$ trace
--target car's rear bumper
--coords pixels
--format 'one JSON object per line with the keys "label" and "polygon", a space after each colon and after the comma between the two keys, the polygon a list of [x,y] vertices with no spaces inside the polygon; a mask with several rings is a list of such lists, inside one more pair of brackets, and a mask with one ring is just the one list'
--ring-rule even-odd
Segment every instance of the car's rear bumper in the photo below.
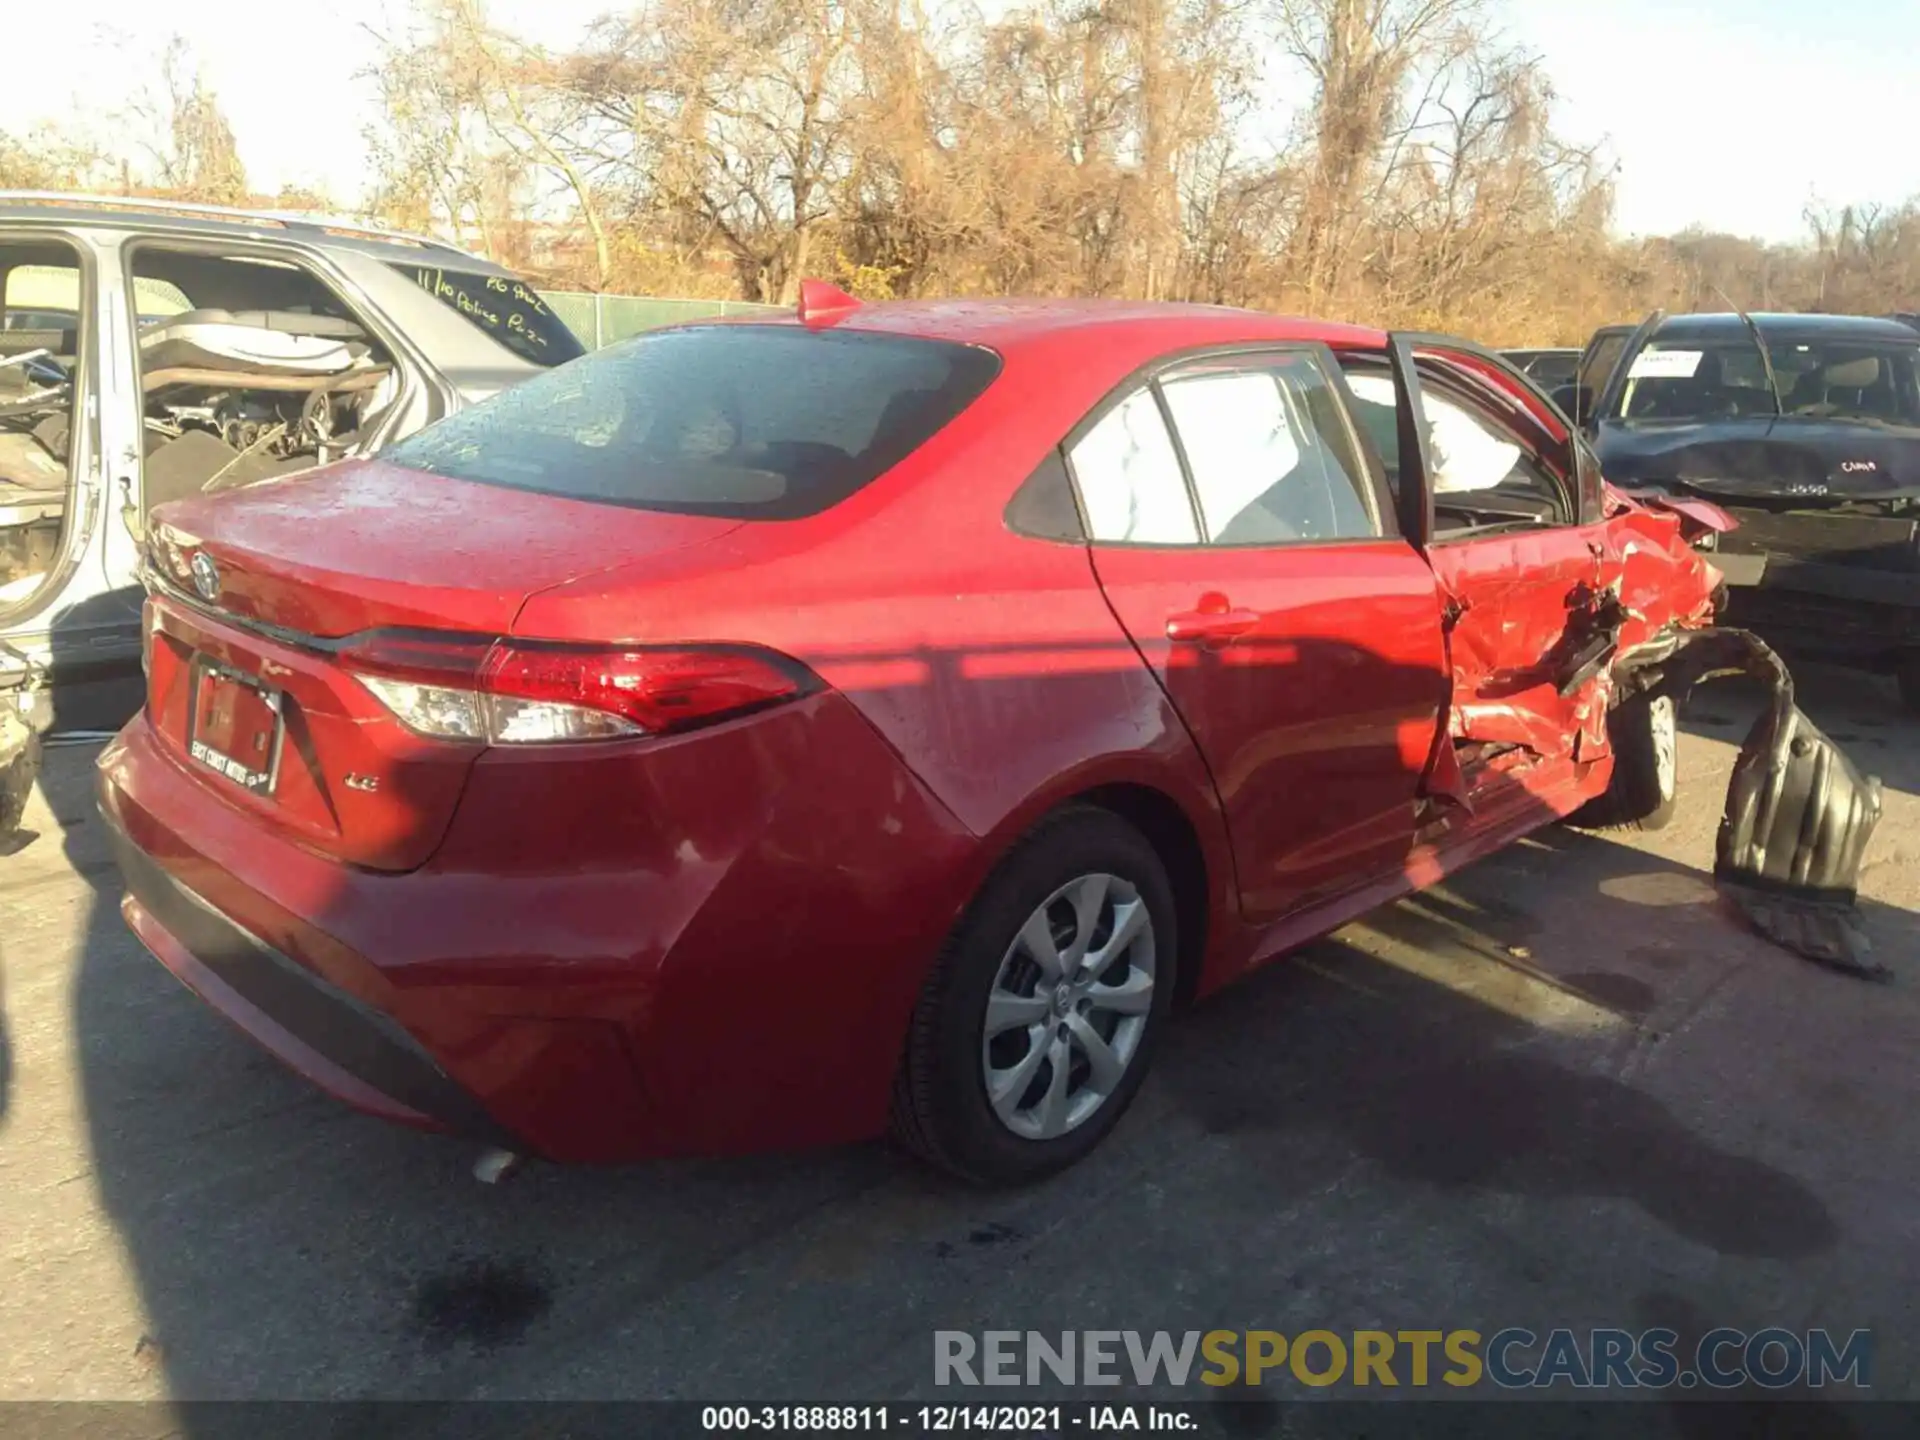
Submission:
{"label": "car's rear bumper", "polygon": [[127,921],[172,973],[292,1068],[356,1107],[410,1125],[447,1129],[555,1160],[594,1162],[826,1143],[869,1137],[883,1128],[908,1017],[933,954],[985,862],[975,839],[926,793],[843,698],[829,693],[635,758],[597,761],[576,747],[480,762],[439,853],[413,872],[378,872],[333,859],[261,823],[139,715],[99,757],[99,801],[128,881]]}
{"label": "car's rear bumper", "polygon": [[[126,887],[122,913],[139,940],[186,986],[294,1071],[351,1106],[388,1120],[563,1160],[618,1159],[659,1146],[634,1066],[616,1026],[587,1018],[502,1015],[453,985],[412,984],[285,904],[290,893],[335,895],[355,935],[395,930],[421,902],[406,876],[382,877],[379,885],[275,837],[234,827],[245,823],[164,754],[142,716],[131,723],[100,757],[97,798]],[[233,863],[236,844],[246,846],[251,876]],[[277,894],[251,880],[274,874]]]}
{"label": "car's rear bumper", "polygon": [[525,1143],[507,1133],[394,1018],[365,1005],[240,928],[181,883],[132,842],[107,809],[108,833],[127,888],[121,912],[136,936],[187,987],[297,1073],[356,1108],[398,1123],[450,1132],[517,1149]]}

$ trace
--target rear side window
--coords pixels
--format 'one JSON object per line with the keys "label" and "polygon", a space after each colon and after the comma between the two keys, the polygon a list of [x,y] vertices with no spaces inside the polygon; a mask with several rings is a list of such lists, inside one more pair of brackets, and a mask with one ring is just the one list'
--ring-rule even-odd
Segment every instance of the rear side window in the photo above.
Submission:
{"label": "rear side window", "polygon": [[587,353],[580,341],[531,286],[510,277],[457,271],[426,265],[394,263],[390,266],[520,358],[545,367],[557,366]]}
{"label": "rear side window", "polygon": [[578,362],[527,381],[419,432],[385,452],[397,464],[459,478],[636,508],[749,519],[791,519],[816,514],[843,500],[904,459],[970,404],[1000,371],[1000,357],[979,347],[860,331],[814,332],[794,327],[725,323],[652,332],[593,353]]}

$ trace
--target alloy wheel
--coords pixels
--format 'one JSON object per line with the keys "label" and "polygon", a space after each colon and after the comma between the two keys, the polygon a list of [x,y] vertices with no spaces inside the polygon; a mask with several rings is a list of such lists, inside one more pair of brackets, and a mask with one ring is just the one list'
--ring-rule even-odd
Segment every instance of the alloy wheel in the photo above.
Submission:
{"label": "alloy wheel", "polygon": [[1023,1138],[1049,1141],[1085,1123],[1112,1097],[1139,1051],[1153,1005],[1155,940],[1149,909],[1134,885],[1117,875],[1093,872],[1062,885],[1030,914],[1005,952],[986,1002],[981,1050],[983,1080],[991,1109],[1005,1127]]}

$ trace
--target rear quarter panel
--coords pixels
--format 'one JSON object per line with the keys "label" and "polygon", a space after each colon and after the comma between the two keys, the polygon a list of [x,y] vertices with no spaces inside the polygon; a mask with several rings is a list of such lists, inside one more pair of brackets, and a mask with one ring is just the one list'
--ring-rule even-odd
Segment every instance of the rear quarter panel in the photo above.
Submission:
{"label": "rear quarter panel", "polygon": [[1230,912],[1231,859],[1214,789],[1193,742],[1105,601],[1084,546],[1011,533],[1002,515],[1013,492],[1078,418],[1121,378],[1064,342],[1027,344],[1008,356],[1002,374],[974,406],[907,461],[840,505],[808,521],[751,523],[694,555],[675,555],[534,596],[516,621],[516,632],[531,635],[603,634],[641,640],[747,641],[767,644],[803,661],[846,698],[976,842],[964,861],[959,894],[969,897],[997,859],[1044,813],[1074,795],[1108,784],[1134,784],[1158,790],[1180,805],[1200,839],[1217,917]]}

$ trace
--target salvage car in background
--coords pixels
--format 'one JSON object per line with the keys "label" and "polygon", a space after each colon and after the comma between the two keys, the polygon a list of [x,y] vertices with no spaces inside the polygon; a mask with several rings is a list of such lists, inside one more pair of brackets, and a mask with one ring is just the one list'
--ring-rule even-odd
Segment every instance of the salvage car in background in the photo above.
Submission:
{"label": "salvage car in background", "polygon": [[370,453],[473,400],[583,353],[578,340],[515,275],[434,239],[365,228],[349,221],[75,195],[0,192],[0,838],[12,827],[32,766],[30,735],[56,720],[64,728],[117,726],[139,703],[138,537],[149,509],[172,498],[232,488],[341,457]]}
{"label": "salvage car in background", "polygon": [[1578,348],[1536,348],[1532,349],[1508,349],[1499,353],[1544,390],[1551,392],[1576,381],[1582,353]]}
{"label": "salvage car in background", "polygon": [[163,506],[149,537],[149,703],[99,758],[100,791],[138,936],[187,985],[298,1072],[368,1112],[559,1160],[594,1161],[847,1141],[888,1129],[952,1172],[983,1181],[1027,1180],[1084,1156],[1126,1109],[1171,1007],[1552,820],[1645,821],[1672,801],[1671,708],[1629,682],[1710,624],[1718,574],[1690,541],[1713,523],[1711,506],[1643,506],[1612,492],[1562,416],[1513,368],[1472,344],[1202,306],[1005,300],[873,305],[807,281],[797,316],[656,330],[533,380],[385,450],[268,487]]}
{"label": "salvage car in background", "polygon": [[1740,524],[1719,540],[1717,560],[1731,587],[1728,619],[1756,630],[1782,649],[1895,675],[1907,706],[1920,712],[1920,333],[1894,319],[1827,315],[1692,315],[1650,317],[1625,344],[1590,409],[1589,431],[1610,480],[1623,487],[1710,499],[1727,509]]}
{"label": "salvage car in background", "polygon": [[1593,405],[1636,327],[1632,324],[1611,324],[1597,328],[1578,355],[1573,374],[1564,379],[1542,385],[1560,408],[1589,434]]}

